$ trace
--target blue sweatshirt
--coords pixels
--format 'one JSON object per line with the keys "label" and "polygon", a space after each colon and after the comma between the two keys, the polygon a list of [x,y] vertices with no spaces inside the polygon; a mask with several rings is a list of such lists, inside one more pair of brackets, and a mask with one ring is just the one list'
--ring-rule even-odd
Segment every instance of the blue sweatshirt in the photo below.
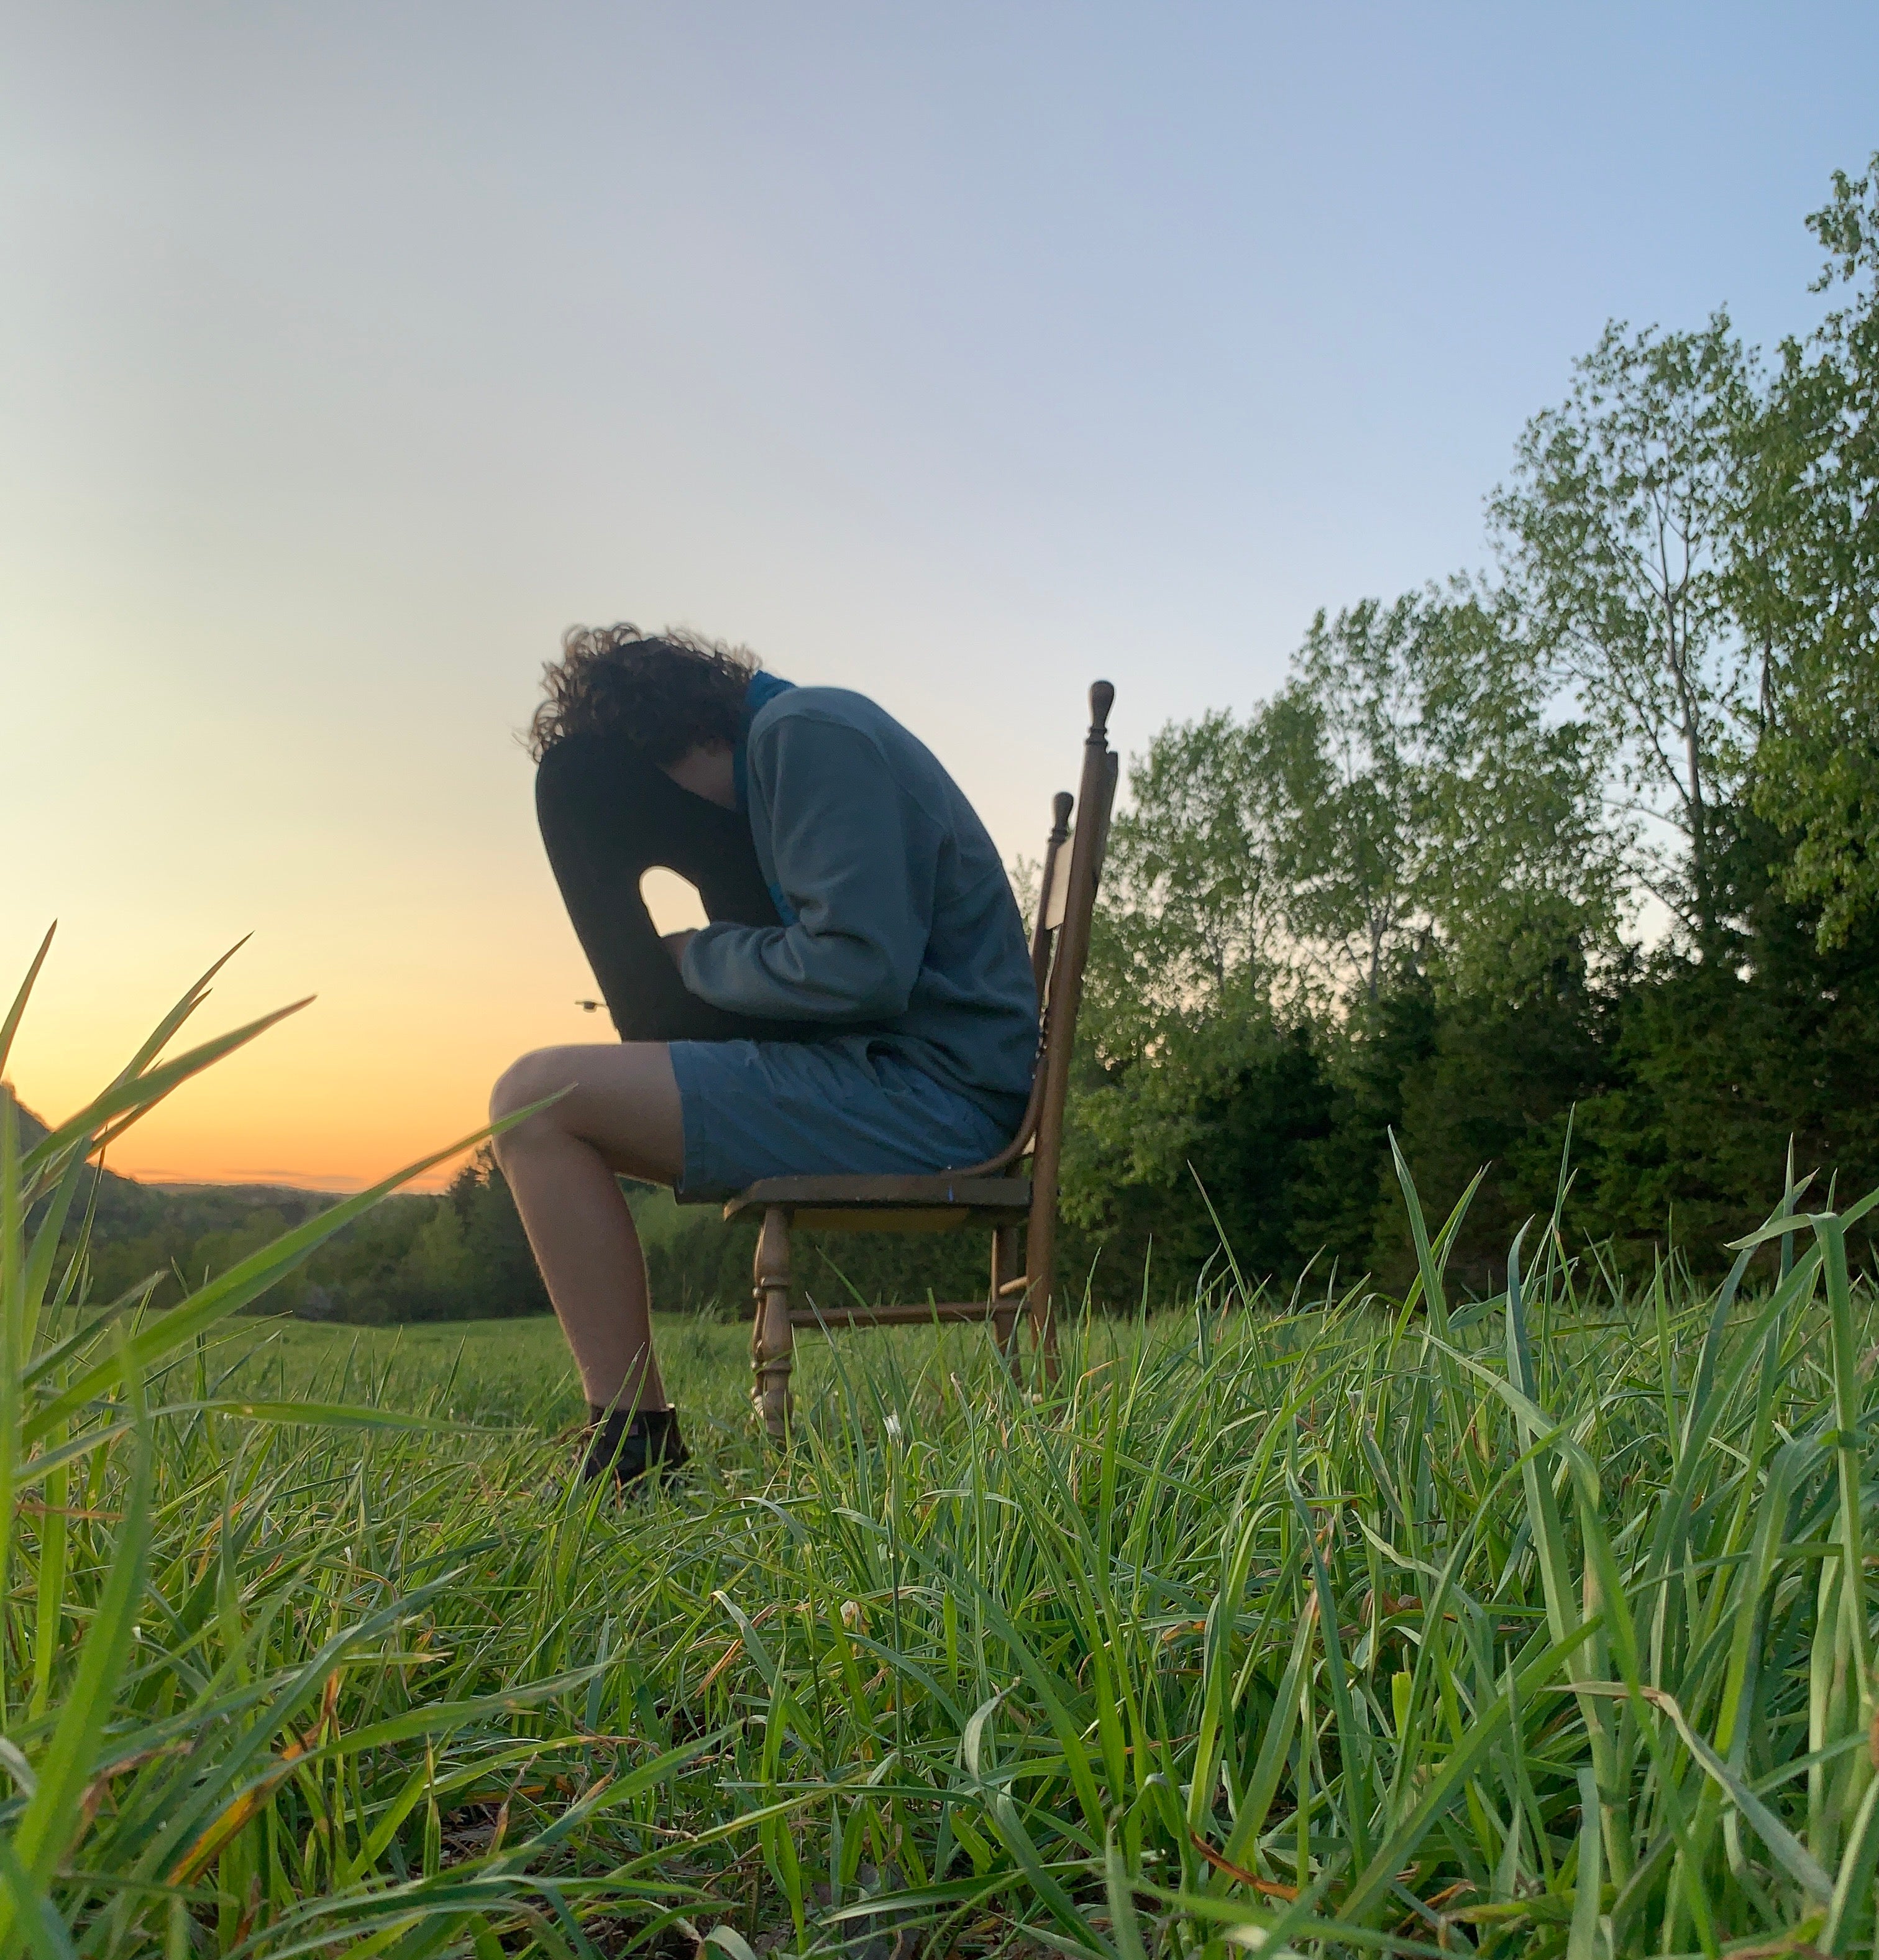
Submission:
{"label": "blue sweatshirt", "polygon": [[979,818],[936,759],[908,731],[867,698],[844,689],[793,686],[761,673],[752,682],[747,737],[737,756],[740,800],[746,802],[756,853],[784,924],[770,928],[713,923],[689,941],[682,966],[685,985],[699,997],[746,1015],[803,1021],[805,1038],[862,1032],[1000,1118],[1014,1122],[1029,1089],[1038,1034],[1038,1010],[1023,926],[1003,866]]}

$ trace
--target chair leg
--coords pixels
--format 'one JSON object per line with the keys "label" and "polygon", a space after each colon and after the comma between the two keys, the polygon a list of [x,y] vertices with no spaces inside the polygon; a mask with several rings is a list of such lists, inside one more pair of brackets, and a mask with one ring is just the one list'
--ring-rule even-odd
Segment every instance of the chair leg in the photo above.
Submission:
{"label": "chair leg", "polygon": [[1052,1274],[1048,1270],[1030,1272],[1031,1284],[1024,1297],[1035,1355],[1044,1382],[1054,1386],[1059,1377],[1059,1359],[1051,1285]]}
{"label": "chair leg", "polygon": [[793,1364],[793,1330],[789,1319],[790,1213],[784,1208],[773,1207],[765,1211],[758,1241],[754,1266],[754,1314],[752,1347],[754,1382],[753,1401],[771,1439],[780,1443],[787,1440],[790,1409],[790,1380]]}
{"label": "chair leg", "polygon": [[1015,1295],[1008,1298],[1003,1289],[1022,1271],[1017,1253],[1017,1230],[1013,1227],[997,1227],[994,1228],[991,1250],[990,1296],[994,1308],[993,1324],[997,1349],[1001,1357],[1015,1370],[1017,1360],[1016,1336],[1017,1319],[1021,1303]]}

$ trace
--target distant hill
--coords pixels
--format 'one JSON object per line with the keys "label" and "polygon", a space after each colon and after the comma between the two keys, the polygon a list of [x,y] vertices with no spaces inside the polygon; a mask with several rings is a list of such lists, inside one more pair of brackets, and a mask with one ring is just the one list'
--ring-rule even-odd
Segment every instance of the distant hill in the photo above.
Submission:
{"label": "distant hill", "polygon": [[[173,1219],[183,1218],[192,1233],[229,1228],[243,1223],[246,1214],[262,1208],[283,1209],[294,1222],[324,1208],[332,1197],[294,1187],[253,1184],[144,1182],[114,1172],[92,1166],[87,1176],[97,1181],[94,1230],[103,1236],[114,1238],[150,1230]],[[49,1134],[49,1125],[23,1104],[17,1104],[21,1147],[30,1150]],[[82,1217],[91,1195],[87,1189],[73,1206],[74,1219]]]}
{"label": "distant hill", "polygon": [[315,1209],[348,1194],[329,1192],[300,1186],[256,1183],[231,1183],[209,1180],[126,1180],[136,1182],[138,1188],[159,1193],[167,1198],[189,1198],[205,1192],[216,1192],[230,1204],[274,1207],[286,1201],[297,1205],[312,1203]]}
{"label": "distant hill", "polygon": [[[33,1148],[50,1134],[50,1127],[32,1110],[16,1099],[21,1144],[23,1150]],[[129,1185],[135,1181],[107,1170],[104,1174],[107,1185]]]}
{"label": "distant hill", "polygon": [[[87,1176],[97,1181],[96,1217],[98,1224],[112,1230],[135,1230],[154,1222],[162,1210],[162,1198],[134,1180],[107,1169],[101,1172],[92,1166]],[[17,1104],[21,1147],[32,1149],[49,1134],[49,1126],[23,1104]],[[75,1214],[81,1215],[91,1194],[84,1191],[73,1208]]]}

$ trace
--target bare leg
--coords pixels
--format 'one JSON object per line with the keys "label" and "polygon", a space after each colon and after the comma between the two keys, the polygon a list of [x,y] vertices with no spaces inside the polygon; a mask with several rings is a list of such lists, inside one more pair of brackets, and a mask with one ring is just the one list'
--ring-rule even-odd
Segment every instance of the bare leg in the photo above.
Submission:
{"label": "bare leg", "polygon": [[671,1185],[683,1172],[682,1109],[666,1046],[660,1042],[551,1048],[523,1056],[501,1077],[491,1097],[493,1121],[562,1090],[569,1092],[497,1139],[496,1151],[591,1406],[631,1411],[668,1405],[652,1347],[644,1260],[628,1205],[615,1180],[616,1172]]}

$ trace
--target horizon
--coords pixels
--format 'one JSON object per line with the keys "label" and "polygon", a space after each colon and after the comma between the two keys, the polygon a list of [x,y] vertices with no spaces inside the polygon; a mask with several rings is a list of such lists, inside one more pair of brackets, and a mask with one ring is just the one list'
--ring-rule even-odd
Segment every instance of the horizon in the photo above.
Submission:
{"label": "horizon", "polygon": [[477,1128],[494,1077],[525,1048],[611,1035],[536,838],[520,727],[564,627],[624,616],[747,641],[774,672],[870,692],[931,746],[978,807],[1006,861],[1038,852],[1052,792],[1073,778],[1089,679],[1117,684],[1116,743],[1133,757],[1162,724],[1270,694],[1315,610],[1393,594],[1486,562],[1482,501],[1609,317],[1689,327],[1722,305],[1764,350],[1819,317],[1806,215],[1879,146],[1870,100],[1879,14],[1836,4],[1777,18],[1744,5],[1517,16],[1475,5],[1421,21],[1388,10],[961,8],[941,21],[828,4],[784,18],[751,6],[568,8],[545,25],[491,7],[307,9],[240,17],[78,4],[21,22],[0,88],[0,151],[16,189],[0,220],[14,303],[0,323],[5,559],[0,588],[15,813],[0,987],[9,998],[50,919],[62,924],[8,1069],[24,1103],[56,1122],[100,1089],[198,972],[252,932],[192,1027],[214,1032],[311,993],[313,1005],[182,1091],[126,1135],[110,1166],[141,1182],[354,1190]]}

